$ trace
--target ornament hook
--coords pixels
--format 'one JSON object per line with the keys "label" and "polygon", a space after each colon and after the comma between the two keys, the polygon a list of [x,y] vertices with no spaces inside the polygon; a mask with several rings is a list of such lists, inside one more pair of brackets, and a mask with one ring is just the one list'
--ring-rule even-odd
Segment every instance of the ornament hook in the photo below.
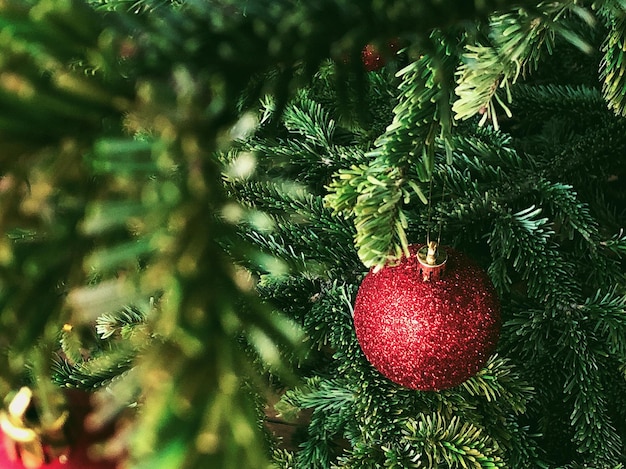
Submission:
{"label": "ornament hook", "polygon": [[[428,207],[428,218],[426,238],[427,238],[426,246],[424,246],[418,250],[418,259],[420,263],[420,272],[423,277],[423,281],[439,280],[445,271],[445,264],[447,260],[447,254],[444,249],[439,249],[439,245],[441,241],[443,222],[440,218],[438,225],[438,232],[437,241],[431,241],[430,236],[431,232],[433,199],[432,195],[433,185],[433,177],[432,173],[429,184]],[[446,196],[446,183],[444,178],[443,180],[441,199],[442,203]]]}

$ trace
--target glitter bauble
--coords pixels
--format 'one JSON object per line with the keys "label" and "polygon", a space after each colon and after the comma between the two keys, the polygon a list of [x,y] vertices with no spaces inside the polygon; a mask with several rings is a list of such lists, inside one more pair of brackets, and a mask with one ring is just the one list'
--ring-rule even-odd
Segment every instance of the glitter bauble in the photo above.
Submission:
{"label": "glitter bauble", "polygon": [[363,49],[361,53],[362,62],[364,66],[367,71],[375,71],[381,68],[385,65],[386,61],[382,56],[375,46],[371,44],[367,44]]}
{"label": "glitter bauble", "polygon": [[443,274],[437,279],[425,280],[417,256],[420,245],[409,246],[411,255],[401,259],[397,265],[387,266],[376,272],[372,270],[367,274],[359,288],[354,309],[354,321],[357,338],[366,357],[373,366],[391,381],[412,389],[425,390],[439,390],[457,386],[478,372],[495,349],[500,329],[500,306],[492,283],[486,273],[473,261],[461,252],[445,247],[448,257]]}
{"label": "glitter bauble", "polygon": [[376,71],[380,69],[386,64],[388,59],[394,55],[395,55],[399,47],[399,41],[395,39],[390,41],[389,41],[382,51],[378,49],[378,47],[372,44],[368,44],[361,50],[361,58],[364,68],[368,71]]}

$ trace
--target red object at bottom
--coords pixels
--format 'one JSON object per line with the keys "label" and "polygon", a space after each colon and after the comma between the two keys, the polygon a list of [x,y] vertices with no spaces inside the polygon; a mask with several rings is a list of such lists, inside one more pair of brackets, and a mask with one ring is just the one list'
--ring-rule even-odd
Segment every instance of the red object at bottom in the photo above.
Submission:
{"label": "red object at bottom", "polygon": [[[88,449],[92,441],[87,437],[82,437],[75,442],[70,451],[68,460],[65,464],[58,460],[41,466],[42,469],[114,469],[117,467],[115,462],[102,460],[100,461],[95,461],[90,458],[88,454]],[[25,469],[25,466],[19,461],[11,461],[6,453],[5,440],[4,434],[0,434],[0,467],[2,469]]]}
{"label": "red object at bottom", "polygon": [[[41,465],[41,469],[117,469],[117,462],[109,460],[96,460],[91,457],[89,450],[92,445],[102,441],[109,435],[110,431],[99,432],[95,433],[87,432],[84,428],[84,420],[90,409],[87,393],[71,392],[68,396],[71,413],[69,425],[70,441],[69,453],[66,461],[57,460]],[[13,460],[12,455],[6,451],[13,443],[0,429],[0,469],[27,469],[21,460]]]}

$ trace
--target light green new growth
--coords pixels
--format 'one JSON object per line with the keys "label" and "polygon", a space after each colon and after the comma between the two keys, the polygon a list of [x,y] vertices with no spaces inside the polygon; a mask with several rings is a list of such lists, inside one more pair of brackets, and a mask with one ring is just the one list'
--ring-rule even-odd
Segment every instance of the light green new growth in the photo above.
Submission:
{"label": "light green new growth", "polygon": [[498,116],[500,113],[498,107],[510,118],[511,112],[508,106],[512,101],[511,88],[520,78],[536,70],[542,53],[552,54],[556,41],[559,36],[586,52],[590,52],[592,48],[577,32],[569,17],[573,15],[592,25],[595,21],[592,15],[574,2],[541,2],[534,8],[521,8],[516,11],[499,15],[495,15],[490,18],[488,36],[490,45],[468,43],[457,72],[458,85],[455,90],[458,97],[453,106],[455,119],[464,120],[476,115],[481,115],[480,124],[491,121],[495,129],[499,128]]}

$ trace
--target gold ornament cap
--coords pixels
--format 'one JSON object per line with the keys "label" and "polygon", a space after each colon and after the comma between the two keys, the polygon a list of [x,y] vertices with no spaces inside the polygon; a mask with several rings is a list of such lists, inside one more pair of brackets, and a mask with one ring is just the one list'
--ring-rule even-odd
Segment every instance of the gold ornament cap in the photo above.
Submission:
{"label": "gold ornament cap", "polygon": [[40,468],[45,464],[57,459],[63,463],[68,461],[69,447],[65,432],[65,425],[70,414],[66,409],[54,422],[44,425],[39,422],[31,422],[26,414],[34,406],[32,389],[23,386],[14,396],[9,403],[6,410],[0,410],[0,426],[5,436],[6,453],[11,461],[20,461],[24,467],[29,469]]}
{"label": "gold ornament cap", "polygon": [[442,278],[445,272],[446,264],[448,257],[446,251],[440,248],[437,242],[431,240],[428,244],[420,248],[417,253],[417,257],[419,262],[419,272],[424,282],[436,281]]}

